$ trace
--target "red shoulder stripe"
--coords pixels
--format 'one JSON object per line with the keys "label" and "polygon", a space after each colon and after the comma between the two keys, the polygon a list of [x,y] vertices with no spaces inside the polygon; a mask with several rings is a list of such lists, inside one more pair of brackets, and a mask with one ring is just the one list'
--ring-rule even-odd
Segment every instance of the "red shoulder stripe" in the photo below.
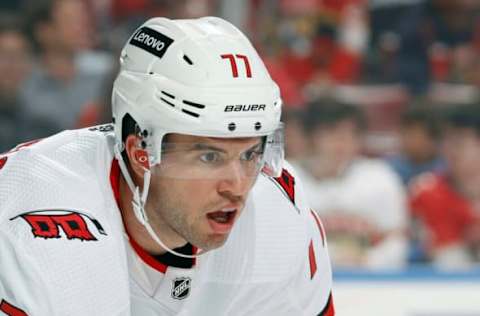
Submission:
{"label": "red shoulder stripe", "polygon": [[315,255],[313,244],[313,240],[311,240],[309,246],[309,254],[310,272],[310,277],[312,280],[317,270],[317,267]]}
{"label": "red shoulder stripe", "polygon": [[317,214],[312,210],[310,210],[313,217],[318,227],[320,234],[322,238],[322,245],[325,246],[325,233],[322,223],[321,225],[321,221]]}
{"label": "red shoulder stripe", "polygon": [[329,298],[325,307],[324,308],[317,316],[333,316],[335,315],[335,311],[333,301],[332,295],[330,292]]}

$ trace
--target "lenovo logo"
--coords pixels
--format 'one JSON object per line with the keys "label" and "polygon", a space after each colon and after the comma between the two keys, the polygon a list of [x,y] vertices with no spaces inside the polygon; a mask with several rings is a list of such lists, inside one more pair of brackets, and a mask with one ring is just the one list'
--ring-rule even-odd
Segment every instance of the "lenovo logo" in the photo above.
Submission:
{"label": "lenovo logo", "polygon": [[241,112],[252,111],[265,111],[266,107],[266,104],[238,104],[236,105],[227,105],[224,110],[224,112],[238,112],[243,111]]}
{"label": "lenovo logo", "polygon": [[142,27],[136,32],[130,41],[130,44],[139,47],[160,58],[163,56],[169,46],[173,43],[173,39],[170,38],[154,30],[147,27]]}
{"label": "lenovo logo", "polygon": [[157,51],[161,51],[165,46],[165,43],[160,40],[153,37],[143,32],[139,32],[134,38],[136,40],[144,44],[157,50]]}

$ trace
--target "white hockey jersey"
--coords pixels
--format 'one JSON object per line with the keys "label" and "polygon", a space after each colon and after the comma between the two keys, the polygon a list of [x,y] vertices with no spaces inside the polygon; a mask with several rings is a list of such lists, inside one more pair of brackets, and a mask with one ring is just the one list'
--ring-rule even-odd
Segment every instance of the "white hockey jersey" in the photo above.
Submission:
{"label": "white hockey jersey", "polygon": [[[154,257],[148,254],[130,238],[125,228],[117,205],[119,169],[113,154],[114,139],[111,124],[86,129],[67,131],[39,141],[21,145],[10,152],[0,156],[0,315],[69,315],[136,315],[334,315],[331,291],[331,271],[324,232],[319,219],[308,207],[300,183],[289,166],[277,180],[261,174],[250,193],[244,210],[224,246],[200,256],[194,260],[185,260],[170,254]],[[180,250],[195,252],[195,247],[188,245]]]}

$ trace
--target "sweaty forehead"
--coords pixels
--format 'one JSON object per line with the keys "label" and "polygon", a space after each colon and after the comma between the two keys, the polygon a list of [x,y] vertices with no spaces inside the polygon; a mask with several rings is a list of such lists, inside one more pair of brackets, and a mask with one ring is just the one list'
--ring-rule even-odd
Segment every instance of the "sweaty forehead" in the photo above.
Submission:
{"label": "sweaty forehead", "polygon": [[171,143],[199,144],[204,144],[221,146],[238,145],[253,146],[261,141],[261,137],[254,137],[232,138],[206,137],[171,133],[166,136],[166,142]]}

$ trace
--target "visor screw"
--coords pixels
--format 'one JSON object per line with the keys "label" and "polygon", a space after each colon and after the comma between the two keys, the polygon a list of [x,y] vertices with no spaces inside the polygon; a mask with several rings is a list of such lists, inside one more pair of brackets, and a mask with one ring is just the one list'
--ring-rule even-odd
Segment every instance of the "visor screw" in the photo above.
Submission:
{"label": "visor screw", "polygon": [[232,122],[228,124],[228,130],[230,131],[234,131],[236,128],[236,124]]}
{"label": "visor screw", "polygon": [[255,130],[257,131],[261,129],[262,127],[261,123],[260,122],[256,122],[254,126]]}

